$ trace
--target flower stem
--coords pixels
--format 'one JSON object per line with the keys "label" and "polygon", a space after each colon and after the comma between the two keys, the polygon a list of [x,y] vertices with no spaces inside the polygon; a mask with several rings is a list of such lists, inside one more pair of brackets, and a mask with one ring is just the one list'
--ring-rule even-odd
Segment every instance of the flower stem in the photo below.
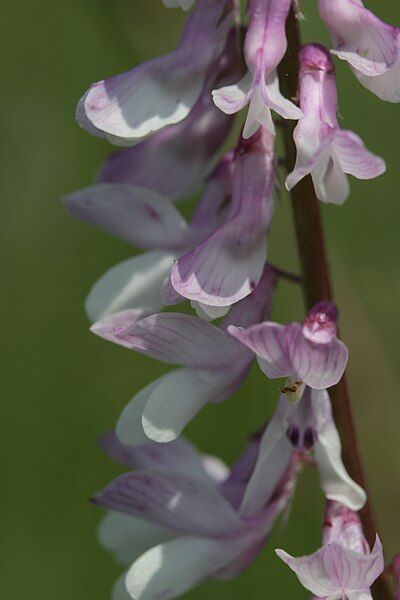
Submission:
{"label": "flower stem", "polygon": [[[295,186],[291,193],[292,205],[298,248],[303,278],[303,287],[307,308],[311,308],[317,302],[323,300],[333,300],[333,289],[324,235],[323,225],[319,201],[316,197],[311,177],[307,176]],[[360,513],[365,535],[371,547],[374,543],[377,529],[368,491],[355,425],[346,377],[345,374],[341,381],[330,390],[334,417],[341,438],[343,450],[343,460],[351,477],[367,491],[368,501]],[[295,99],[298,91],[299,57],[301,42],[299,25],[293,7],[287,22],[288,49],[285,58],[280,67],[279,77],[282,92],[287,98]],[[290,172],[295,164],[296,152],[293,137],[295,122],[286,120],[283,132],[286,155],[286,167]],[[393,594],[389,575],[385,571],[373,586],[373,597],[377,600],[393,600]]]}

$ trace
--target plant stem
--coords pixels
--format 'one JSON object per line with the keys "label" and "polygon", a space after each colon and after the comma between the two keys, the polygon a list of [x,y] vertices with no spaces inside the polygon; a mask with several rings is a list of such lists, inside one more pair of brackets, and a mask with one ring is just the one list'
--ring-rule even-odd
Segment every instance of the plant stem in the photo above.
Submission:
{"label": "plant stem", "polygon": [[[323,300],[333,300],[333,289],[324,235],[320,204],[315,194],[312,178],[308,176],[298,183],[291,193],[293,213],[299,254],[303,277],[303,289],[307,307],[311,308],[316,302]],[[355,425],[346,376],[344,375],[341,381],[329,390],[332,402],[334,418],[341,437],[344,463],[351,477],[368,492]],[[298,91],[299,57],[301,42],[299,25],[292,7],[287,23],[288,50],[279,71],[281,90],[286,97],[295,99]],[[283,126],[284,141],[286,153],[286,167],[290,172],[295,164],[296,152],[293,136],[295,121],[286,121]],[[375,542],[377,527],[368,493],[368,501],[360,513],[365,535],[371,547]],[[372,587],[375,600],[393,600],[393,595],[389,575],[385,571]]]}

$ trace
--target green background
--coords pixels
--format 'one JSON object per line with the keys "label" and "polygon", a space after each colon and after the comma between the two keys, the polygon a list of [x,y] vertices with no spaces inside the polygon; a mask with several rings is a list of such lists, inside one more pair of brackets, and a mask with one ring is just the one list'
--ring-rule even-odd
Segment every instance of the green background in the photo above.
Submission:
{"label": "green background", "polygon": [[[1,271],[3,277],[1,323],[1,474],[0,597],[9,600],[104,600],[119,569],[96,544],[95,530],[101,511],[88,505],[87,498],[119,472],[96,447],[96,435],[113,425],[126,401],[145,384],[166,370],[165,366],[102,341],[90,334],[82,306],[88,288],[108,267],[132,254],[131,247],[67,216],[58,197],[89,184],[110,147],[79,129],[74,120],[75,102],[91,82],[123,71],[147,58],[174,48],[184,14],[162,8],[161,0],[16,0],[3,4],[1,46],[3,70],[1,97]],[[351,181],[352,195],[343,208],[324,207],[324,216],[345,340],[351,348],[350,376],[359,432],[373,498],[388,556],[400,549],[399,390],[398,352],[400,291],[399,268],[399,106],[381,102],[358,84],[343,63],[338,66],[342,125],[361,134],[368,146],[387,160],[389,172],[373,182]],[[193,600],[203,598],[304,598],[309,597],[271,550],[278,545],[295,554],[312,552],[319,544],[323,503],[314,472],[303,475],[286,529],[275,533],[270,545],[253,566],[237,580],[228,583],[210,582],[187,595]],[[188,428],[187,435],[203,449],[221,454],[228,461],[236,457],[248,433],[256,429],[273,410],[277,390],[256,369],[237,395],[220,406],[205,409]],[[286,195],[277,204],[270,245],[270,258],[286,267],[297,269],[290,212]],[[302,317],[300,292],[286,283],[278,294],[274,317],[281,321]],[[326,41],[326,33],[316,17],[314,0],[303,0],[304,38],[310,41]],[[397,0],[369,0],[368,5],[388,21],[400,24],[400,8]]]}

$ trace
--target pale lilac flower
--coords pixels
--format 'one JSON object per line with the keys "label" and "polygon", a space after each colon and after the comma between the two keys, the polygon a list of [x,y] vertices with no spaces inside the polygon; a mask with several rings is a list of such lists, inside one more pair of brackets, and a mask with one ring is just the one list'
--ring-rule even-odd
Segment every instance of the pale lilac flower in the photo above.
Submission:
{"label": "pale lilac flower", "polygon": [[[237,575],[251,564],[262,549],[278,516],[286,509],[293,494],[297,477],[302,461],[295,454],[282,479],[276,484],[271,497],[265,497],[261,510],[245,516],[231,502],[224,488],[231,478],[237,477],[237,471],[243,472],[243,463],[230,472],[215,458],[196,455],[195,450],[180,439],[169,444],[151,444],[140,448],[111,451],[115,455],[122,452],[124,463],[141,469],[119,477],[93,498],[94,503],[112,511],[101,524],[99,535],[102,546],[113,552],[119,562],[126,566],[133,563],[114,588],[115,598],[132,598],[138,600],[151,600],[175,598],[208,578],[229,579]],[[108,439],[108,446],[116,443],[115,439]],[[259,493],[255,485],[252,493]]]}
{"label": "pale lilac flower", "polygon": [[92,85],[78,105],[77,116],[80,125],[92,133],[103,134],[112,142],[118,144],[132,144],[165,127],[183,120],[194,106],[200,95],[210,68],[218,63],[218,59],[224,49],[229,31],[233,23],[235,10],[234,0],[199,0],[195,9],[187,18],[180,43],[176,49],[167,55],[153,59],[130,71],[107,80],[100,81]]}
{"label": "pale lilac flower", "polygon": [[212,101],[207,87],[189,114],[183,121],[165,128],[135,146],[117,151],[108,158],[101,171],[99,179],[104,183],[123,183],[145,188],[170,201],[181,200],[197,191],[202,185],[215,163],[215,155],[224,142],[231,129],[233,119],[217,110]]}
{"label": "pale lilac flower", "polygon": [[[264,481],[264,492],[267,496],[287,468],[293,452],[312,454],[318,469],[322,489],[327,499],[338,501],[353,510],[359,510],[365,504],[366,495],[363,489],[350,478],[343,464],[341,456],[341,442],[332,415],[331,404],[327,390],[316,390],[306,387],[302,400],[295,406],[289,405],[285,394],[281,395],[278,406],[264,433],[261,443],[257,464],[254,473],[255,480]],[[252,492],[252,482],[250,482],[243,503],[243,509],[252,511],[257,509],[256,500]],[[271,461],[275,467],[275,471],[271,472]],[[262,493],[258,499],[262,503]]]}
{"label": "pale lilac flower", "polygon": [[318,0],[319,11],[321,16],[328,28],[334,48],[331,53],[348,62],[353,72],[362,85],[382,99],[391,102],[400,102],[400,29],[385,23],[363,6],[362,0]]}
{"label": "pale lilac flower", "polygon": [[206,312],[208,307],[226,310],[233,304],[250,294],[258,283],[262,274],[266,257],[267,234],[271,223],[274,209],[273,200],[276,182],[275,178],[274,137],[262,127],[250,140],[241,140],[236,153],[232,200],[227,220],[208,237],[188,253],[176,260],[171,270],[171,285],[178,294],[195,302]]}
{"label": "pale lilac flower", "polygon": [[294,558],[282,550],[276,550],[277,555],[295,572],[303,586],[314,594],[316,600],[372,600],[370,587],[384,569],[382,546],[377,535],[374,547],[371,551],[363,533],[359,517],[356,513],[336,503],[328,503],[324,526],[324,536],[322,548],[310,556]]}
{"label": "pale lilac flower", "polygon": [[277,68],[285,54],[287,46],[285,27],[286,20],[291,4],[291,0],[250,0],[249,7],[249,23],[244,44],[244,54],[248,69],[247,74],[235,85],[226,86],[214,91],[213,96],[214,101],[221,110],[229,114],[235,113],[250,104],[245,126],[243,132],[245,138],[252,136],[261,125],[274,134],[275,130],[271,115],[271,109],[275,110],[282,117],[288,119],[297,119],[301,117],[301,111],[289,100],[283,97],[280,92],[277,72]]}
{"label": "pale lilac flower", "polygon": [[256,354],[260,368],[269,378],[273,379],[285,377],[289,378],[287,385],[282,390],[291,402],[295,403],[299,401],[303,393],[305,385],[315,389],[324,389],[334,385],[341,379],[348,360],[348,350],[343,342],[336,337],[336,330],[337,308],[330,302],[322,302],[315,305],[302,324],[295,322],[285,326],[271,322],[265,322],[254,325],[247,329],[233,326],[228,327],[228,332]]}
{"label": "pale lilac flower", "polygon": [[174,8],[179,7],[186,11],[190,9],[194,4],[196,0],[163,0],[164,5],[169,8]]}
{"label": "pale lilac flower", "polygon": [[327,50],[320,45],[307,45],[301,50],[300,91],[300,103],[304,115],[300,120],[294,132],[294,138],[297,150],[297,158],[293,172],[289,174],[286,180],[286,186],[289,191],[306,175],[311,174],[317,196],[320,200],[342,205],[349,195],[349,185],[346,173],[360,179],[372,179],[385,172],[386,166],[383,160],[366,149],[361,139],[353,132],[340,129],[337,119],[337,96],[335,75],[332,60]]}
{"label": "pale lilac flower", "polygon": [[246,326],[261,320],[269,313],[278,274],[272,268],[266,267],[264,275],[253,294],[236,305],[219,328],[195,317],[177,313],[164,313],[141,319],[141,313],[137,311],[132,315],[127,313],[125,323],[116,314],[92,326],[92,331],[99,336],[167,363],[182,366],[151,383],[134,396],[122,412],[115,431],[122,443],[140,445],[152,440],[166,442],[176,439],[190,420],[208,403],[220,402],[236,391],[248,374],[252,361],[252,353],[225,332],[231,323]]}
{"label": "pale lilac flower", "polygon": [[147,251],[125,260],[108,270],[94,285],[85,302],[86,311],[91,321],[96,321],[116,312],[128,309],[141,309],[155,313],[162,308],[161,290],[164,280],[168,276],[175,257],[184,253],[210,234],[226,217],[227,211],[226,198],[231,192],[233,177],[233,155],[229,152],[221,161],[208,180],[204,193],[192,220],[188,225],[176,208],[152,191],[129,184],[101,183],[69,195],[64,200],[69,211],[82,220],[92,223],[134,245]]}

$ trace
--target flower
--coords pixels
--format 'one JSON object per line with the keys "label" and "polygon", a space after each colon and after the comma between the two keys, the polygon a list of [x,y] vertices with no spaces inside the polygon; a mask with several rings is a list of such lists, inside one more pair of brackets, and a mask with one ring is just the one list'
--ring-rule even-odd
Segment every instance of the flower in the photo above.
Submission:
{"label": "flower", "polygon": [[373,600],[369,589],[377,577],[382,573],[384,566],[382,546],[377,535],[374,547],[371,552],[364,536],[358,514],[334,502],[328,502],[324,526],[324,538],[322,548],[313,554],[299,558],[294,558],[281,549],[276,550],[277,555],[295,572],[303,586],[314,594],[317,600]]}
{"label": "flower", "polygon": [[272,268],[266,267],[263,278],[253,293],[234,307],[219,328],[196,317],[177,313],[164,313],[142,318],[140,311],[126,316],[112,315],[92,326],[92,331],[99,336],[167,363],[181,365],[178,369],[168,373],[141,390],[128,404],[123,411],[117,424],[116,432],[122,443],[140,445],[149,441],[168,442],[175,439],[203,406],[210,402],[220,402],[236,391],[246,377],[252,362],[252,354],[242,345],[226,334],[226,329],[232,323],[245,326],[261,320],[269,312],[278,275]]}
{"label": "flower", "polygon": [[[333,419],[329,396],[326,390],[316,390],[306,387],[302,400],[295,406],[289,405],[285,394],[281,394],[278,406],[261,439],[259,455],[254,474],[256,480],[264,481],[264,493],[268,495],[271,488],[286,470],[294,452],[306,454],[312,453],[318,469],[322,488],[327,499],[339,501],[350,509],[360,510],[366,502],[366,495],[363,489],[350,478],[342,462],[340,438]],[[247,489],[248,496],[244,498],[243,509],[252,511],[258,508],[254,503],[251,482]],[[270,467],[272,459],[276,470],[271,474]]]}
{"label": "flower", "polygon": [[319,12],[329,31],[334,48],[331,53],[348,62],[353,72],[362,85],[382,99],[391,102],[400,102],[400,29],[385,23],[364,7],[362,0],[318,0]]}
{"label": "flower", "polygon": [[186,11],[190,9],[194,4],[196,0],[163,0],[164,5],[169,8],[172,8],[179,7]]}
{"label": "flower", "polygon": [[359,179],[370,179],[378,176],[385,172],[386,166],[384,161],[366,149],[361,139],[353,132],[340,129],[337,119],[337,94],[333,63],[327,50],[320,45],[307,45],[301,50],[300,91],[300,104],[304,115],[299,121],[293,134],[297,150],[296,166],[286,179],[286,186],[289,191],[306,175],[311,174],[317,196],[320,200],[342,205],[349,195],[349,186],[346,174],[350,174]]}
{"label": "flower", "polygon": [[249,9],[249,24],[244,43],[244,53],[249,72],[237,84],[216,89],[213,93],[214,102],[222,111],[230,114],[235,113],[250,104],[245,126],[243,132],[245,138],[251,137],[261,125],[274,134],[275,130],[270,111],[274,110],[285,119],[297,119],[301,117],[301,111],[289,100],[283,97],[280,92],[277,72],[277,68],[285,54],[287,46],[285,27],[286,20],[291,4],[291,0],[250,0]]}
{"label": "flower", "polygon": [[[243,516],[240,508],[232,504],[229,495],[229,479],[237,478],[238,470],[243,473],[243,463],[249,465],[248,450],[231,472],[218,459],[200,456],[192,447],[182,440],[163,445],[153,444],[133,449],[120,446],[114,436],[108,436],[105,448],[115,457],[122,456],[124,464],[141,469],[120,476],[92,498],[94,503],[111,511],[100,524],[99,537],[103,546],[114,553],[119,562],[130,567],[115,585],[116,598],[132,598],[138,600],[150,600],[175,598],[210,577],[229,580],[248,567],[260,552],[278,516],[287,506],[293,494],[298,472],[303,461],[295,455],[287,470],[259,511]],[[253,493],[257,494],[257,488],[253,485]]]}
{"label": "flower", "polygon": [[229,30],[233,24],[235,9],[234,0],[200,0],[193,11],[187,17],[180,43],[176,49],[167,55],[153,59],[132,70],[109,79],[100,81],[92,85],[78,104],[77,119],[81,126],[92,133],[105,136],[113,143],[125,145],[135,143],[168,125],[180,122],[186,117],[199,98],[210,68],[217,63],[226,43]]}
{"label": "flower", "polygon": [[330,302],[322,302],[315,305],[309,312],[303,324],[295,322],[285,326],[271,322],[265,322],[254,325],[246,329],[234,326],[228,327],[228,332],[257,355],[259,366],[270,379],[288,377],[289,381],[282,391],[286,394],[290,401],[295,403],[299,401],[303,393],[305,385],[315,389],[324,389],[336,384],[341,379],[348,360],[348,351],[344,343],[337,338],[335,324],[337,317],[336,307]]}
{"label": "flower", "polygon": [[184,253],[210,234],[226,217],[227,211],[226,198],[231,192],[233,173],[233,155],[229,152],[220,162],[207,181],[205,192],[191,221],[188,225],[175,207],[150,190],[130,184],[101,183],[79,191],[64,198],[64,202],[71,213],[83,220],[95,224],[105,230],[146,251],[111,268],[98,280],[89,293],[85,305],[88,316],[91,321],[102,319],[108,315],[128,309],[141,309],[154,314],[162,308],[161,290],[164,280],[168,276],[175,257]]}
{"label": "flower", "polygon": [[100,181],[104,183],[124,183],[142,187],[155,192],[167,200],[176,201],[191,195],[201,187],[215,164],[215,155],[223,144],[231,129],[233,119],[217,109],[211,100],[211,89],[217,83],[226,83],[232,81],[241,70],[237,52],[236,33],[233,28],[229,33],[226,46],[223,53],[209,75],[199,98],[185,119],[176,124],[164,128],[132,147],[115,152],[107,160],[100,173]]}
{"label": "flower", "polygon": [[209,236],[193,249],[176,260],[171,270],[171,286],[182,296],[200,304],[203,310],[207,311],[207,306],[222,308],[226,309],[251,293],[260,280],[265,263],[267,234],[273,217],[273,198],[275,189],[274,138],[268,131],[262,128],[250,139],[240,141],[236,154],[232,200],[230,210],[226,220]]}

